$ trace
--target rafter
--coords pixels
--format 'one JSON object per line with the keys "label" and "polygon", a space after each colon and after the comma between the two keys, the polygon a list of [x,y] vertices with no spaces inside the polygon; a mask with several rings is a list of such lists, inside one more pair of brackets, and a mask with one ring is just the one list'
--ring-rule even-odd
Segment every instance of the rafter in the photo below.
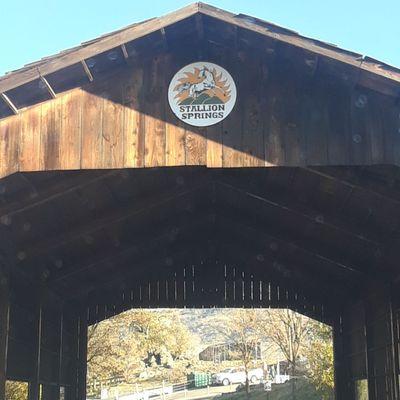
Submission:
{"label": "rafter", "polygon": [[55,92],[54,90],[45,77],[39,73],[39,78],[40,80],[46,88],[53,99],[57,97]]}
{"label": "rafter", "polygon": [[[133,257],[145,257],[146,255],[155,251],[159,252],[162,245],[168,246],[184,233],[197,228],[206,224],[207,219],[205,211],[207,210],[196,209],[196,215],[191,217],[186,213],[179,212],[169,216],[166,220],[160,221],[148,222],[154,228],[140,236],[135,240],[137,236],[130,233],[128,238],[123,241],[119,246],[113,249],[108,248],[103,251],[96,252],[95,256],[81,263],[79,263],[52,275],[49,280],[49,284],[55,283],[91,273],[107,273],[111,267],[113,269],[122,260]],[[184,225],[177,225],[177,222],[183,219]]]}
{"label": "rafter", "polygon": [[89,81],[89,82],[93,82],[94,79],[92,74],[85,60],[81,60],[81,63],[84,71]]}
{"label": "rafter", "polygon": [[262,201],[270,207],[276,208],[295,216],[299,217],[311,223],[325,226],[340,235],[344,235],[349,236],[357,240],[365,242],[369,246],[379,247],[383,245],[373,236],[371,232],[363,232],[355,230],[354,226],[338,218],[321,212],[317,212],[313,209],[304,204],[300,204],[293,201],[289,193],[285,196],[275,194],[268,190],[268,187],[253,184],[248,181],[240,180],[236,179],[218,178],[218,183],[224,186],[249,197]]}
{"label": "rafter", "polygon": [[60,198],[67,194],[85,187],[110,177],[116,175],[120,172],[113,170],[113,171],[97,173],[93,178],[90,173],[89,179],[84,171],[80,176],[74,176],[58,180],[58,182],[43,190],[38,190],[37,196],[33,199],[29,197],[25,196],[21,199],[12,202],[0,208],[0,216],[4,217],[6,216],[11,218],[17,215]]}
{"label": "rafter", "polygon": [[180,198],[186,197],[206,186],[205,180],[198,179],[195,183],[187,184],[180,188],[169,188],[163,192],[159,193],[155,192],[138,200],[134,205],[130,204],[116,208],[97,218],[84,223],[58,235],[55,235],[30,246],[24,250],[27,255],[31,260],[36,258],[43,254],[48,253],[59,246],[63,246],[79,238],[90,237],[97,232],[107,227],[108,228],[135,216],[148,212],[175,202]]}
{"label": "rafter", "polygon": [[[287,213],[289,217],[297,216],[297,212],[295,212],[289,208],[280,205],[274,202],[271,202],[264,198],[234,187],[235,186],[219,183],[220,190],[217,191],[219,197],[224,204],[231,204],[231,197],[236,198],[248,199],[248,210],[252,202],[255,205],[259,204],[258,208],[262,210],[264,205],[272,210],[275,208],[281,210],[285,213]],[[319,254],[320,258],[324,258],[336,263],[341,268],[361,272],[363,269],[354,265],[354,260],[345,262],[340,259],[341,257],[334,248],[333,250]],[[363,246],[364,253],[359,255],[361,258],[356,262],[366,265],[365,259],[368,252],[375,254],[373,246]],[[307,240],[307,247],[311,252],[316,252],[315,248],[318,241],[317,237],[313,240]],[[372,272],[371,266],[377,263],[371,263],[370,257],[368,260],[368,266],[365,266],[365,271]],[[256,215],[258,215],[253,213],[252,220],[257,220]],[[318,224],[318,222],[313,219],[312,223]],[[289,229],[282,224],[282,228]],[[233,196],[232,193],[236,193],[236,196]],[[290,236],[296,235],[293,232]],[[353,259],[354,255],[352,253],[351,258]],[[339,235],[341,241],[343,237]],[[259,219],[259,223],[261,223],[261,219]],[[349,250],[353,253],[353,249]],[[350,256],[348,253],[346,257]],[[273,216],[275,214],[269,214]]]}
{"label": "rafter", "polygon": [[18,109],[7,95],[3,92],[4,93],[0,93],[0,95],[3,100],[15,115],[19,113],[19,111]]}

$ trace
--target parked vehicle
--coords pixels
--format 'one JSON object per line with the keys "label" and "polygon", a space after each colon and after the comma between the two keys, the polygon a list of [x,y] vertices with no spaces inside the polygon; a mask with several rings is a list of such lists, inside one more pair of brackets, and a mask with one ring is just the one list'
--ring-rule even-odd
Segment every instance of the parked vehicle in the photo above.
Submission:
{"label": "parked vehicle", "polygon": [[[225,386],[234,383],[245,383],[246,379],[246,375],[244,367],[240,367],[238,368],[228,368],[212,376],[214,384],[221,384]],[[263,371],[260,367],[259,369],[253,369],[249,370],[248,375],[250,383],[255,384],[263,379]]]}

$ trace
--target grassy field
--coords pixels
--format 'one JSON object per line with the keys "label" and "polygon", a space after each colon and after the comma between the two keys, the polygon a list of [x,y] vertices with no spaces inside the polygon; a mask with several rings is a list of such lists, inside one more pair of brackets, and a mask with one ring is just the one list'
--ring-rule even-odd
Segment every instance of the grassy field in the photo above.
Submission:
{"label": "grassy field", "polygon": [[273,385],[271,392],[266,392],[262,389],[253,389],[248,398],[244,391],[236,393],[224,395],[221,399],[238,400],[291,400],[294,398],[297,400],[321,400],[321,395],[317,393],[313,385],[307,380],[303,378],[295,380],[295,398],[292,394],[292,381],[281,385]]}

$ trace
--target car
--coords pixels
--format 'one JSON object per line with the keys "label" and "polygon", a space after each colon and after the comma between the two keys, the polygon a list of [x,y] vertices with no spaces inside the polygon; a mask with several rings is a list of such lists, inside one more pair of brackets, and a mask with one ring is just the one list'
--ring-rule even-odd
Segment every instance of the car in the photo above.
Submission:
{"label": "car", "polygon": [[[246,379],[245,367],[237,367],[235,368],[228,368],[220,372],[213,375],[212,377],[213,383],[226,386],[230,384],[245,383]],[[250,383],[254,384],[263,379],[263,371],[260,367],[259,369],[252,369],[248,371],[248,375]]]}

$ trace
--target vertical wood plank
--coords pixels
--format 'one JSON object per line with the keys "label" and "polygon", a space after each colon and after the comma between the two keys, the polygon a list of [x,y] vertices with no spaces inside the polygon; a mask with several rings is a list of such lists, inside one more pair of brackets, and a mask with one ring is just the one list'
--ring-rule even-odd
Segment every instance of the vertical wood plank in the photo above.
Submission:
{"label": "vertical wood plank", "polygon": [[14,117],[8,118],[0,122],[0,178],[18,171],[19,167],[19,151],[20,129],[20,119],[19,115]]}
{"label": "vertical wood plank", "polygon": [[223,135],[222,142],[223,140],[223,167],[237,167],[241,165],[243,161],[243,154],[241,153],[242,139],[241,137],[242,133],[242,114],[243,110],[242,101],[245,94],[242,90],[242,86],[241,82],[242,76],[240,72],[243,67],[242,60],[244,56],[242,53],[234,51],[228,54],[229,63],[227,69],[235,81],[237,90],[237,98],[235,106],[231,112],[222,123]]}
{"label": "vertical wood plank", "polygon": [[202,166],[206,165],[206,156],[207,136],[207,132],[206,128],[190,127],[186,129],[185,146],[185,155],[186,165],[195,165]]}
{"label": "vertical wood plank", "polygon": [[40,382],[41,360],[41,353],[42,331],[42,321],[43,311],[42,307],[43,293],[43,287],[40,285],[36,290],[35,296],[36,305],[35,303],[34,322],[35,329],[33,341],[34,344],[32,354],[32,373],[31,380],[29,386],[29,400],[40,400]]}
{"label": "vertical wood plank", "polygon": [[[175,116],[170,107],[168,102],[167,93],[165,99],[165,111],[166,123],[165,127],[166,131],[166,166],[181,166],[186,164],[186,153],[185,149],[186,139],[186,125]],[[176,59],[172,57],[168,57],[166,61],[166,88],[168,88],[170,80],[179,69],[179,67]]]}
{"label": "vertical wood plank", "polygon": [[366,132],[369,137],[369,141],[371,148],[371,162],[374,164],[380,164],[384,162],[385,144],[384,145],[383,123],[381,111],[381,105],[384,100],[384,96],[377,93],[370,93],[369,98],[369,109],[367,121]]}
{"label": "vertical wood plank", "polygon": [[356,89],[352,91],[350,108],[351,112],[351,128],[350,163],[353,165],[363,165],[371,162],[371,147],[370,138],[367,131],[368,122],[369,104],[368,106],[369,100],[368,95],[362,90]]}
{"label": "vertical wood plank", "polygon": [[321,165],[326,164],[328,157],[328,135],[330,126],[329,121],[329,115],[326,104],[324,93],[319,87],[317,88],[313,84],[311,88],[304,87],[298,95],[299,99],[298,106],[301,110],[302,114],[299,128],[302,134],[305,138],[305,150],[304,161],[309,165]]}
{"label": "vertical wood plank", "polygon": [[141,129],[141,123],[139,107],[139,96],[141,88],[143,84],[143,68],[137,64],[134,69],[130,70],[130,74],[127,78],[127,83],[124,87],[124,127],[123,131],[124,137],[124,167],[141,167],[144,165],[143,154],[144,151],[139,149],[140,137],[143,137],[144,133]]}
{"label": "vertical wood plank", "polygon": [[145,87],[147,87],[145,95],[145,107],[144,111],[145,115],[145,167],[152,167],[161,166],[165,165],[166,140],[165,133],[165,103],[164,99],[167,95],[167,90],[164,79],[163,70],[165,63],[163,56],[157,56],[152,61],[149,70],[145,74]]}
{"label": "vertical wood plank", "polygon": [[87,364],[87,349],[88,331],[87,312],[86,308],[83,308],[79,316],[79,338],[78,361],[78,388],[77,392],[78,396],[77,400],[86,400],[86,386]]}
{"label": "vertical wood plank", "polygon": [[[207,167],[212,168],[219,168],[223,166],[223,126],[222,122],[220,122],[207,128],[207,143],[206,150],[207,154],[206,157]],[[213,62],[222,66],[226,66],[227,62],[227,52],[218,46],[212,46],[209,42],[207,46],[207,44],[203,43],[203,46],[205,54],[205,58]]]}
{"label": "vertical wood plank", "polygon": [[61,99],[57,99],[41,104],[41,132],[40,139],[41,137],[40,164],[40,170],[53,170],[61,168],[60,161],[60,144],[61,122]]}
{"label": "vertical wood plank", "polygon": [[79,169],[81,164],[82,124],[81,126],[82,110],[82,98],[84,94],[82,90],[76,90],[65,95],[61,98],[62,112],[62,119],[60,139],[60,146],[62,150],[60,153],[60,167],[63,169]]}
{"label": "vertical wood plank", "polygon": [[40,169],[40,157],[41,135],[41,106],[37,106],[25,112],[21,115],[20,145],[19,157],[20,169],[22,171],[36,171]]}
{"label": "vertical wood plank", "polygon": [[349,150],[351,138],[350,109],[351,95],[347,87],[343,86],[339,87],[331,84],[326,87],[326,99],[329,116],[328,149],[328,163],[332,165],[343,165],[349,162]]}
{"label": "vertical wood plank", "polygon": [[285,145],[281,127],[284,110],[284,100],[281,94],[281,86],[278,80],[278,73],[275,58],[275,49],[271,49],[271,54],[265,55],[263,63],[263,86],[266,97],[262,112],[263,112],[263,121],[265,165],[270,166],[283,165],[285,162]]}
{"label": "vertical wood plank", "polygon": [[380,106],[382,117],[383,124],[384,146],[384,154],[386,163],[394,163],[400,166],[400,104],[395,103],[395,99],[385,99]]}
{"label": "vertical wood plank", "polygon": [[248,71],[243,78],[243,83],[242,87],[245,88],[246,92],[242,91],[242,96],[244,96],[242,112],[242,116],[243,120],[241,150],[243,154],[243,162],[242,166],[247,167],[263,166],[265,162],[264,146],[263,125],[261,106],[263,93],[261,92],[260,75],[261,71],[260,58],[247,54],[244,60],[244,65],[248,65]]}
{"label": "vertical wood plank", "polygon": [[214,125],[207,128],[207,167],[212,168],[219,168],[223,166],[223,132],[222,123],[218,123]]}
{"label": "vertical wood plank", "polygon": [[10,305],[9,290],[8,281],[6,277],[5,277],[0,270],[0,400],[5,400],[5,386],[7,378],[6,370],[7,366],[8,343],[9,329],[9,321]]}
{"label": "vertical wood plank", "polygon": [[166,166],[181,166],[186,164],[185,154],[186,155],[185,149],[186,139],[186,131],[183,125],[183,123],[176,121],[176,125],[170,123],[166,123]]}
{"label": "vertical wood plank", "polygon": [[88,92],[83,92],[82,115],[82,143],[81,168],[85,169],[98,168],[101,166],[99,159],[102,153],[102,129],[103,107],[103,99],[100,97]]}
{"label": "vertical wood plank", "polygon": [[113,80],[109,82],[106,89],[103,107],[102,132],[102,153],[101,168],[115,168],[122,167],[123,163],[123,147],[124,143],[123,136],[123,116],[124,108],[122,104],[123,102],[123,97],[121,83],[122,82]]}

